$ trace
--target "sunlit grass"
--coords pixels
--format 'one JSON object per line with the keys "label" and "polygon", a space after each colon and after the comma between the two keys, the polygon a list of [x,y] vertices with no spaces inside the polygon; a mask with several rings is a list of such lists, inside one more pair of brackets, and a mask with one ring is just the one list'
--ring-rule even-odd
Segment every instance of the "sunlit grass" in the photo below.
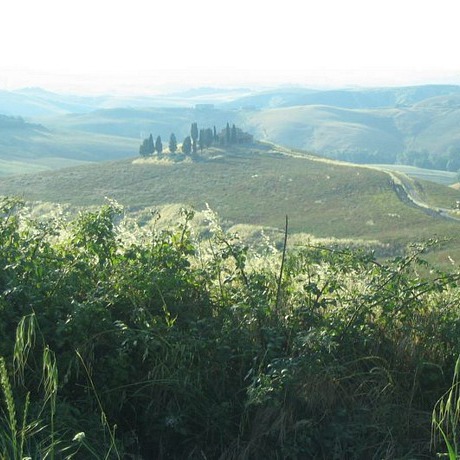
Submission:
{"label": "sunlit grass", "polygon": [[[458,223],[435,218],[399,200],[386,173],[365,168],[342,164],[321,162],[281,155],[268,146],[255,147],[228,150],[212,149],[196,160],[170,159],[166,154],[162,159],[142,160],[135,158],[64,169],[57,172],[49,172],[12,178],[3,178],[0,182],[0,193],[20,196],[33,201],[65,203],[74,206],[89,206],[104,203],[107,196],[124,204],[128,211],[138,213],[146,209],[146,215],[141,220],[148,220],[148,213],[156,210],[168,214],[163,206],[190,206],[199,211],[204,210],[207,204],[219,214],[226,228],[238,225],[282,230],[285,216],[289,215],[289,233],[294,234],[306,234],[318,239],[359,240],[365,244],[403,246],[410,241],[427,239],[433,236],[451,238],[450,248],[457,247]],[[447,203],[459,193],[443,186],[424,182],[422,193],[429,203]]]}

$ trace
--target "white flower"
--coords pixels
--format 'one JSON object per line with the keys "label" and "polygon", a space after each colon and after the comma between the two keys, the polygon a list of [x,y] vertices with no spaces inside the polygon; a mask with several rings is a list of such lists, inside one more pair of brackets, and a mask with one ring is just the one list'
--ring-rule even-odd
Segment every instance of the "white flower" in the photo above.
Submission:
{"label": "white flower", "polygon": [[72,440],[73,441],[81,443],[84,439],[85,438],[85,434],[84,432],[80,432],[76,434]]}

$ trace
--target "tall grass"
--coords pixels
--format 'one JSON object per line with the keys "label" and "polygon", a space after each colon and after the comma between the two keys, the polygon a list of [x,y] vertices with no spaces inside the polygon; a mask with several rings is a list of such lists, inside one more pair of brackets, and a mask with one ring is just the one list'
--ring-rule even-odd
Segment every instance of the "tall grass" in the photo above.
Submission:
{"label": "tall grass", "polygon": [[[91,387],[99,404],[103,432],[108,431],[111,440],[101,448],[94,448],[87,440],[84,431],[76,433],[71,440],[64,420],[57,419],[59,378],[55,353],[47,345],[43,346],[41,357],[41,376],[39,386],[43,391],[35,396],[35,400],[31,400],[31,392],[25,389],[30,385],[25,376],[29,358],[36,344],[37,335],[41,336],[35,314],[33,313],[22,318],[17,326],[12,365],[9,373],[5,359],[0,355],[0,387],[3,397],[3,409],[0,420],[0,460],[23,460],[39,458],[52,460],[57,459],[69,460],[82,453],[85,458],[104,459],[115,458],[120,459],[115,440],[115,428],[111,429],[99,400],[88,370],[83,362]],[[14,385],[9,375],[12,374],[17,385],[17,393],[14,392]],[[77,353],[80,360],[81,356]]]}
{"label": "tall grass", "polygon": [[[0,454],[2,459],[9,460],[20,460],[36,458],[44,458],[55,459],[57,451],[61,442],[56,436],[55,418],[57,390],[57,375],[54,358],[48,348],[43,351],[43,365],[44,393],[40,402],[38,414],[30,414],[31,398],[30,391],[23,396],[15,395],[4,358],[0,356],[0,384],[6,408],[3,412],[2,422],[0,426]],[[18,415],[17,406],[22,407],[21,416]],[[47,421],[45,414],[49,414]]]}
{"label": "tall grass", "polygon": [[444,442],[449,460],[455,460],[460,458],[460,356],[456,362],[451,385],[447,392],[439,399],[434,408],[432,416],[432,421],[433,433],[432,437],[435,446],[439,445],[439,437]]}

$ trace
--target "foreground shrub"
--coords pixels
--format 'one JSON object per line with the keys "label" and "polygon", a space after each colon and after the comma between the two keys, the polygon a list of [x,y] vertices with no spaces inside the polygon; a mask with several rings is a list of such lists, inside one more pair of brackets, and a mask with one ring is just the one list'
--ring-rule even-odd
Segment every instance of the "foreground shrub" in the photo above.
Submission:
{"label": "foreground shrub", "polygon": [[[121,208],[113,202],[94,212],[85,212],[69,223],[59,215],[48,221],[31,220],[16,200],[4,200],[0,207],[0,320],[4,422],[0,426],[0,454],[9,459],[13,448],[23,456],[65,458],[338,458],[363,459],[431,456],[431,415],[433,407],[448,389],[460,345],[458,275],[430,271],[421,257],[427,246],[411,247],[406,256],[385,262],[377,261],[372,254],[328,248],[298,247],[281,254],[268,242],[261,248],[249,248],[234,235],[228,235],[220,228],[217,218],[209,212],[209,236],[204,241],[193,237],[192,212],[182,212],[177,228],[162,231],[141,228],[127,218],[120,218]],[[45,385],[50,366],[44,367],[44,349],[52,363],[54,388]],[[20,431],[21,414],[38,429]]]}

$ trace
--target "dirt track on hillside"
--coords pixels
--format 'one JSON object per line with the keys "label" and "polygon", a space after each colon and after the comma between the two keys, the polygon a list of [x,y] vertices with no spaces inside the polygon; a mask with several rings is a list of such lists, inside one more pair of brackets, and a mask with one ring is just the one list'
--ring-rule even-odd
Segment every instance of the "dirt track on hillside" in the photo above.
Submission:
{"label": "dirt track on hillside", "polygon": [[266,143],[272,146],[275,151],[281,154],[330,164],[335,164],[345,166],[350,166],[376,170],[385,173],[389,176],[393,189],[401,201],[409,206],[414,207],[431,216],[437,218],[460,222],[460,218],[452,215],[452,209],[431,206],[423,200],[414,186],[412,179],[403,173],[396,173],[380,167],[374,167],[367,165],[362,165],[349,163],[342,161],[318,157],[310,154],[297,152],[276,144]]}

